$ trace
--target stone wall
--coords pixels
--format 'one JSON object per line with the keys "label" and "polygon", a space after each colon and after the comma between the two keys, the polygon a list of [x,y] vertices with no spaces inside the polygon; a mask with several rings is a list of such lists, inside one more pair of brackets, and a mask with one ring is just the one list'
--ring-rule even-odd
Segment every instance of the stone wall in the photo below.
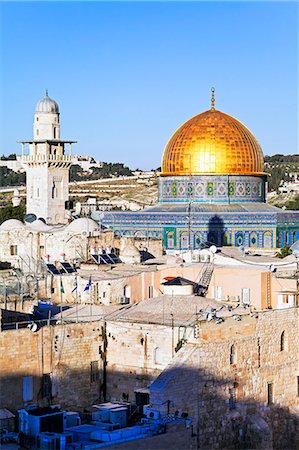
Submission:
{"label": "stone wall", "polygon": [[[153,408],[164,413],[168,401],[172,412],[187,413],[193,417],[193,426],[198,438],[199,448],[296,448],[296,421],[289,408],[295,405],[298,401],[298,308],[281,311],[270,311],[259,314],[258,318],[249,317],[238,322],[228,318],[221,326],[207,322],[202,324],[198,341],[188,344],[151,386],[150,400]],[[273,404],[268,404],[268,386],[271,382],[273,389]],[[281,338],[283,330],[285,334],[284,350],[281,350]],[[234,344],[234,358],[231,357],[231,348]]]}
{"label": "stone wall", "polygon": [[[135,389],[147,387],[156,378],[172,359],[180,335],[177,327],[148,325],[125,322],[96,322],[45,326],[34,333],[27,328],[0,332],[0,372],[1,376],[0,405],[14,411],[26,405],[23,401],[23,377],[32,376],[34,394],[29,403],[38,403],[44,405],[48,399],[42,397],[42,374],[51,374],[52,384],[52,403],[58,403],[67,408],[81,410],[85,407],[104,400],[127,400],[135,402]],[[91,382],[91,361],[98,361],[98,380]]]}
{"label": "stone wall", "polygon": [[157,377],[170,361],[174,352],[174,348],[178,339],[178,329],[167,326],[147,324],[141,324],[126,322],[107,322],[107,339],[108,341],[107,354],[108,363],[107,368],[107,395],[109,400],[122,400],[127,397],[131,401],[135,400],[134,390],[140,388],[148,387],[151,382]]}
{"label": "stone wall", "polygon": [[[102,400],[102,380],[103,376],[101,354],[103,344],[102,339],[102,323],[98,322],[91,323],[45,326],[34,333],[27,328],[0,332],[0,360],[1,374],[0,405],[14,411],[26,405],[23,399],[23,377],[32,377],[33,385],[33,396],[28,402],[44,405],[48,400],[42,394],[42,374],[51,374],[52,386],[52,403],[58,403],[65,407],[79,409]],[[94,375],[94,381],[91,381],[91,361],[98,361],[99,370]]]}
{"label": "stone wall", "polygon": [[[127,400],[134,402],[136,389],[150,387],[152,408],[164,413],[189,414],[192,418],[192,428],[199,448],[263,448],[292,449],[295,441],[295,421],[291,411],[298,399],[298,307],[284,310],[269,310],[254,316],[242,316],[241,322],[228,317],[222,324],[201,321],[196,331],[190,328],[186,334],[187,342],[176,354],[175,350],[181,331],[178,327],[117,321],[70,324],[43,327],[34,333],[27,328],[0,332],[0,360],[1,374],[0,407],[5,407],[13,411],[26,405],[23,399],[23,377],[32,376],[34,396],[27,401],[44,405],[48,400],[70,409],[81,410],[85,407],[104,400]],[[42,374],[51,374],[53,399],[43,396]],[[273,404],[269,404],[269,387],[272,383]],[[91,370],[91,362],[96,363],[97,370]]]}

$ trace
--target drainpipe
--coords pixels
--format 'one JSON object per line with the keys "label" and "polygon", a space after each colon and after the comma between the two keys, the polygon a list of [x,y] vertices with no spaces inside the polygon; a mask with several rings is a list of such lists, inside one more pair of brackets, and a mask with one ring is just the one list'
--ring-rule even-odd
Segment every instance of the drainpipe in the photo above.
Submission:
{"label": "drainpipe", "polygon": [[174,318],[172,313],[170,313],[171,319],[172,336],[172,359],[174,356]]}
{"label": "drainpipe", "polygon": [[108,345],[106,329],[106,322],[104,322],[104,324],[101,328],[102,332],[103,350],[101,357],[102,359],[102,367],[103,371],[102,382],[102,393],[104,402],[106,401],[107,391],[107,373],[106,369],[107,365],[107,349]]}

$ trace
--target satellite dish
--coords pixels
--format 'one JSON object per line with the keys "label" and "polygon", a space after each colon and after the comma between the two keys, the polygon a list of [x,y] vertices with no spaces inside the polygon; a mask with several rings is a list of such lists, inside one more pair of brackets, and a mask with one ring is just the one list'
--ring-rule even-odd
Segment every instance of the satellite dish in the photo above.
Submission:
{"label": "satellite dish", "polygon": [[212,254],[215,254],[217,251],[217,247],[214,245],[212,245],[209,249]]}
{"label": "satellite dish", "polygon": [[27,326],[27,327],[30,331],[34,333],[35,332],[37,331],[38,327],[39,326],[35,323],[32,323]]}
{"label": "satellite dish", "polygon": [[31,214],[26,214],[24,217],[24,222],[27,223],[31,223],[35,221],[36,219],[37,221],[37,216],[35,214],[29,213]]}
{"label": "satellite dish", "polygon": [[46,220],[44,218],[40,217],[36,220],[38,220],[41,221],[46,224]]}

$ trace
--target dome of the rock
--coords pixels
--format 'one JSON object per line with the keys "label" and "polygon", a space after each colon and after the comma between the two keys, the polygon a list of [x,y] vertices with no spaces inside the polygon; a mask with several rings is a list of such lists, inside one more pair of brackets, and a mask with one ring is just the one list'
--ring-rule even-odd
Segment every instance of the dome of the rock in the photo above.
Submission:
{"label": "dome of the rock", "polygon": [[254,136],[241,122],[229,115],[213,108],[190,119],[177,129],[167,144],[164,151],[162,161],[162,176],[196,175],[199,174],[212,174],[259,175],[263,173],[264,169],[263,153],[260,145]]}

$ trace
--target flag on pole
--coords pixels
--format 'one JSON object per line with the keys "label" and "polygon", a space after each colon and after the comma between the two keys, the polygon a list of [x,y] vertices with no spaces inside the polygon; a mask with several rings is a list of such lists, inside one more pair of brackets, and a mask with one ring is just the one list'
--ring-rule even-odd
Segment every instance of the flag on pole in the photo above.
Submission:
{"label": "flag on pole", "polygon": [[64,288],[62,282],[62,278],[60,278],[60,291],[61,293],[65,293]]}
{"label": "flag on pole", "polygon": [[78,287],[77,278],[76,276],[74,279],[74,282],[73,287],[71,293],[72,291],[72,293],[76,291]]}
{"label": "flag on pole", "polygon": [[84,288],[84,292],[89,290],[91,285],[91,277],[89,277],[89,279],[85,287]]}

